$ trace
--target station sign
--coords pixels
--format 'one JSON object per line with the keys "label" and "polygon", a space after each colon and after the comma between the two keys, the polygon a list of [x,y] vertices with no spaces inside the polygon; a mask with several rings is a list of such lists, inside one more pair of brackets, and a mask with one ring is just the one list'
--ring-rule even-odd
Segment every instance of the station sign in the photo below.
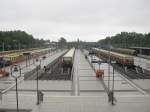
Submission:
{"label": "station sign", "polygon": [[108,60],[107,59],[107,63],[114,64],[116,63],[116,61]]}
{"label": "station sign", "polygon": [[98,61],[96,60],[92,60],[91,63],[98,63]]}
{"label": "station sign", "polygon": [[31,54],[30,52],[26,52],[22,54],[26,56],[32,55]]}
{"label": "station sign", "polygon": [[115,61],[111,61],[112,64],[115,64],[117,62]]}
{"label": "station sign", "polygon": [[100,60],[92,60],[91,63],[96,63],[100,64],[102,63],[106,63],[108,62],[104,60],[98,61]]}
{"label": "station sign", "polygon": [[15,78],[19,78],[21,75],[21,69],[19,65],[13,65],[11,68],[11,76]]}
{"label": "station sign", "polygon": [[97,53],[91,50],[90,52],[89,50],[89,55],[95,55]]}

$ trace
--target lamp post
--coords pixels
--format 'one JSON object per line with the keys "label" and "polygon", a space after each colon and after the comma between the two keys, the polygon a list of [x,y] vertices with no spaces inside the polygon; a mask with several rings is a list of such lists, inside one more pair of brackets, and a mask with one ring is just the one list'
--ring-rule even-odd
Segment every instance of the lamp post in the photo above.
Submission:
{"label": "lamp post", "polygon": [[36,58],[35,66],[36,64],[37,74],[37,104],[38,106],[40,102],[39,101],[39,89],[38,82],[39,78],[38,75],[38,71],[41,67],[41,60],[37,59]]}
{"label": "lamp post", "polygon": [[110,66],[111,62],[110,64],[111,59],[110,48],[110,43],[109,46],[109,51],[108,52],[109,54],[107,62],[108,60],[108,90],[110,93]]}
{"label": "lamp post", "polygon": [[113,82],[112,87],[112,105],[114,105],[114,66],[113,68],[113,79],[112,84]]}
{"label": "lamp post", "polygon": [[18,91],[17,84],[17,80],[21,75],[21,67],[18,65],[13,65],[11,68],[11,76],[15,78],[16,84],[16,94],[17,108],[17,112],[19,112],[18,99]]}
{"label": "lamp post", "polygon": [[[112,86],[112,105],[114,105],[114,71],[115,73],[114,68],[112,65],[113,69],[113,73]],[[111,61],[112,64],[116,64],[116,61]]]}

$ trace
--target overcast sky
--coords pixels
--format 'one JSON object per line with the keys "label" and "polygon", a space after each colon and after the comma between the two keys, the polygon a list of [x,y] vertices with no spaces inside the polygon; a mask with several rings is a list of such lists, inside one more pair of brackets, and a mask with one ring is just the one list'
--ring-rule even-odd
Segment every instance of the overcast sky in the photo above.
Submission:
{"label": "overcast sky", "polygon": [[65,37],[69,41],[80,39],[84,41],[96,41],[103,38],[107,36],[116,35],[114,34],[119,33],[122,31],[133,31],[138,32],[145,33],[150,31],[150,0],[0,0],[0,30],[22,30],[33,35],[36,38],[41,38],[53,40],[58,40],[61,36]]}

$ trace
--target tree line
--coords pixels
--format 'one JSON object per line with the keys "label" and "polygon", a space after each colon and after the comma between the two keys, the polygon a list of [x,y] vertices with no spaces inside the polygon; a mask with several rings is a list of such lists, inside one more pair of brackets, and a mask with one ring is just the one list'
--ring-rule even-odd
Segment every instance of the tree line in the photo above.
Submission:
{"label": "tree line", "polygon": [[[78,41],[68,42],[67,41],[64,37],[62,37],[58,40],[58,44],[57,42],[55,42],[59,49],[60,48],[69,48],[73,47],[80,48],[84,48],[89,49],[95,47],[114,47],[129,48],[134,46],[135,47],[150,47],[150,33],[145,34],[133,32],[122,32],[118,34],[117,34],[114,36],[107,37],[96,42],[85,42],[78,39]],[[6,49],[4,50],[9,50],[29,48],[39,47],[43,47],[45,44],[46,43],[50,43],[50,41],[49,40],[37,39],[36,39],[31,35],[23,31],[17,30],[19,31],[0,31],[0,51],[2,51],[4,47]]]}
{"label": "tree line", "polygon": [[114,35],[116,36],[107,37],[104,39],[99,40],[98,43],[100,47],[111,47],[109,46],[116,47],[126,48],[135,47],[150,47],[150,33],[145,34],[133,32],[121,32],[121,33]]}
{"label": "tree line", "polygon": [[39,47],[43,46],[44,43],[48,41],[49,40],[37,39],[36,39],[31,35],[23,31],[19,31],[19,30],[17,31],[0,31],[0,51],[4,50],[2,49],[7,50],[12,50],[17,49],[21,48],[19,49],[30,48]]}

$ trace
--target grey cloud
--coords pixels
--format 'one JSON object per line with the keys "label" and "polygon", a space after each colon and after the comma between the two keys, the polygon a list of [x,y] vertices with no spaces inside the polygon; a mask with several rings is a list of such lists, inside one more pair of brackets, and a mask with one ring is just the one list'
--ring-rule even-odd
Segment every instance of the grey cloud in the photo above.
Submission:
{"label": "grey cloud", "polygon": [[75,40],[76,38],[80,38],[84,40],[95,41],[99,39],[109,35],[113,35],[122,31],[131,31],[144,32],[148,32],[150,28],[150,6],[149,8],[150,0],[0,0],[0,30],[8,30],[19,29],[24,30],[32,34],[38,38],[48,38],[52,40],[57,40],[60,36],[64,36],[69,40]]}

